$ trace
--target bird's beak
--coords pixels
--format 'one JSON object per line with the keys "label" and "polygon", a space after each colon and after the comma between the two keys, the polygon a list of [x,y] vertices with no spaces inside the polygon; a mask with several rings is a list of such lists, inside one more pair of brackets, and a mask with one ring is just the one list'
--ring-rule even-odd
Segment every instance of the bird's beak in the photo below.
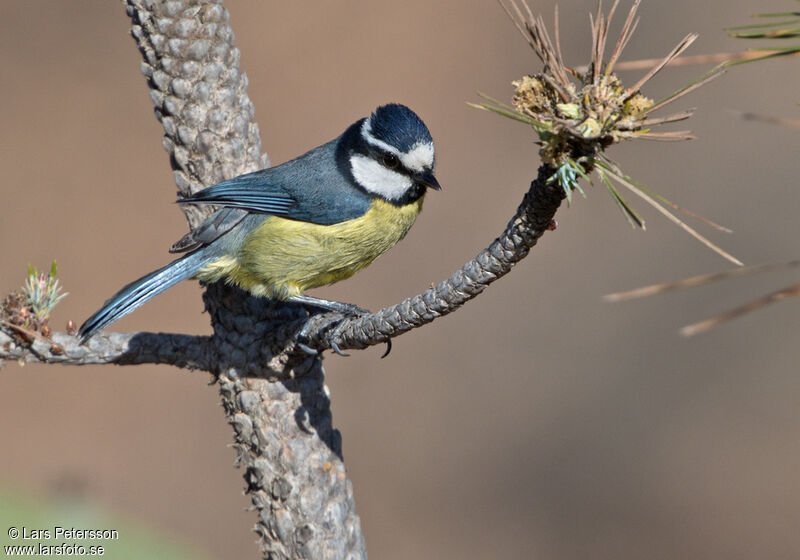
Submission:
{"label": "bird's beak", "polygon": [[442,190],[441,186],[433,174],[432,170],[429,170],[419,174],[415,178],[416,182],[424,186],[438,191]]}

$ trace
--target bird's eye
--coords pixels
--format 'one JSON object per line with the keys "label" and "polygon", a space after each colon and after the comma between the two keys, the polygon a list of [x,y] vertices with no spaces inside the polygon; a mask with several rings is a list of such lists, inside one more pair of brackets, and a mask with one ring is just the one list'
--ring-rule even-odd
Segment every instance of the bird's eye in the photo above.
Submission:
{"label": "bird's eye", "polygon": [[388,153],[383,155],[382,160],[384,166],[390,169],[395,169],[399,164],[399,160],[394,154]]}

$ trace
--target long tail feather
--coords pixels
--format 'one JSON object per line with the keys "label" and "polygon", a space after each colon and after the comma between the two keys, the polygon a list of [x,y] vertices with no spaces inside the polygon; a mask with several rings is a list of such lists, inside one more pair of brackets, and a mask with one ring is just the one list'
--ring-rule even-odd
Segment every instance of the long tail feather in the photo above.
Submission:
{"label": "long tail feather", "polygon": [[125,286],[116,294],[105,302],[103,306],[83,323],[78,332],[79,340],[83,343],[99,331],[131,312],[154,297],[183,280],[187,279],[194,275],[204,266],[215,260],[219,257],[209,251],[201,249],[169,264]]}

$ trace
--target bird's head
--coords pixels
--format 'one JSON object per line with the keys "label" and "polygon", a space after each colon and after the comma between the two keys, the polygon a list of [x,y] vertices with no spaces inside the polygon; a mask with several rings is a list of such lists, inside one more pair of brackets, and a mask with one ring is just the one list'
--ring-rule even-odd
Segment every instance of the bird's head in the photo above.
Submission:
{"label": "bird's head", "polygon": [[401,205],[415,201],[424,195],[427,188],[442,190],[433,173],[435,160],[433,140],[428,129],[421,119],[409,108],[399,104],[388,104],[378,108],[368,117],[356,123],[351,139],[349,154],[349,170],[358,186],[368,193],[378,196],[392,203]]}

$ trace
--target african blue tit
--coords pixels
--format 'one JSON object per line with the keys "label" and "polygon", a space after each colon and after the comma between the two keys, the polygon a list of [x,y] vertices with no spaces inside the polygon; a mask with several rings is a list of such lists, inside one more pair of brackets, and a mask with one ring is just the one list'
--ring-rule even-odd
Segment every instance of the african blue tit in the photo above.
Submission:
{"label": "african blue tit", "polygon": [[371,263],[403,238],[419,215],[427,188],[442,190],[434,175],[434,144],[428,128],[414,112],[399,103],[379,107],[369,117],[358,120],[337,138],[279,166],[249,173],[214,185],[177,201],[182,204],[213,205],[221,208],[171,247],[170,251],[187,253],[182,257],[122,288],[81,326],[78,335],[83,341],[182,280],[195,278],[207,283],[223,280],[259,296],[314,305],[333,310],[348,310],[347,305],[303,295],[306,290],[344,280]]}

